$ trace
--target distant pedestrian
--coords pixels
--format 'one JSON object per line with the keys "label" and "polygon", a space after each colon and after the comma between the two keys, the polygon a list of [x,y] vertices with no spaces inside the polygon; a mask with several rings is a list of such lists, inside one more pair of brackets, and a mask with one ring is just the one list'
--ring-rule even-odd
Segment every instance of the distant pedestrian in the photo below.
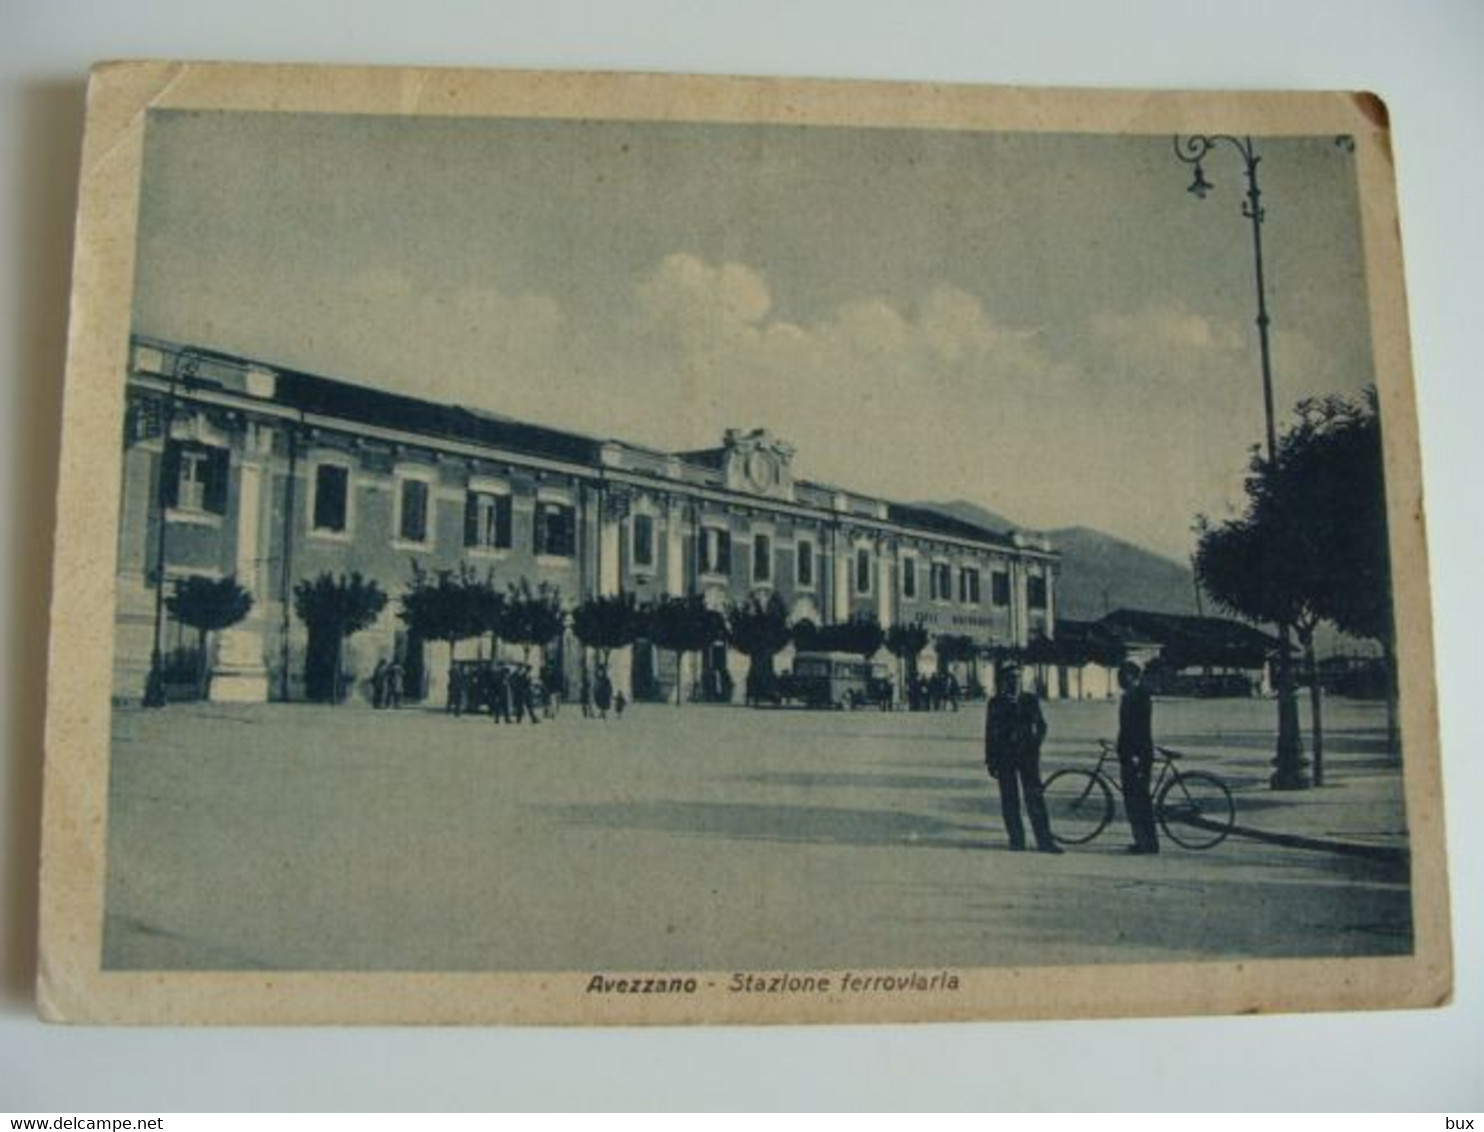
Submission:
{"label": "distant pedestrian", "polygon": [[539,723],[536,701],[537,690],[529,665],[520,665],[511,678],[511,685],[515,707],[515,718],[517,723],[526,718],[534,725]]}
{"label": "distant pedestrian", "polygon": [[613,701],[613,686],[606,669],[600,668],[594,683],[594,704],[600,718],[606,720],[608,711]]}
{"label": "distant pedestrian", "polygon": [[626,697],[621,689],[615,692],[614,697],[614,709],[616,718],[621,719],[628,702]]}
{"label": "distant pedestrian", "polygon": [[399,661],[393,660],[384,673],[385,687],[384,706],[390,708],[400,708],[402,699],[405,670]]}
{"label": "distant pedestrian", "polygon": [[374,709],[382,709],[386,702],[386,677],[388,664],[385,658],[380,658],[377,663],[371,676],[372,694],[372,705]]}
{"label": "distant pedestrian", "polygon": [[1040,748],[1048,729],[1038,699],[1033,693],[1020,691],[1020,667],[1008,661],[998,671],[996,681],[996,693],[989,703],[986,716],[985,755],[988,774],[998,782],[1002,811],[1011,850],[1022,851],[1027,847],[1021,809],[1023,796],[1025,812],[1029,815],[1038,851],[1057,855],[1062,852],[1053,837],[1043,795],[1039,768]]}
{"label": "distant pedestrian", "polygon": [[464,690],[466,682],[464,670],[456,664],[451,667],[447,699],[444,711],[460,716],[463,711]]}
{"label": "distant pedestrian", "polygon": [[490,680],[490,712],[493,723],[512,723],[511,714],[509,669],[502,664],[495,667]]}
{"label": "distant pedestrian", "polygon": [[1119,711],[1119,729],[1116,746],[1120,764],[1120,779],[1126,812],[1134,839],[1127,851],[1137,854],[1153,854],[1160,851],[1150,790],[1155,753],[1152,732],[1152,697],[1145,681],[1143,669],[1134,661],[1125,661],[1118,670],[1118,680],[1123,693]]}
{"label": "distant pedestrian", "polygon": [[586,663],[584,662],[580,678],[580,688],[581,710],[583,718],[593,718],[593,708],[592,684]]}
{"label": "distant pedestrian", "polygon": [[546,719],[554,719],[558,715],[562,697],[562,675],[557,664],[549,660],[542,668],[541,684],[543,699],[543,710]]}

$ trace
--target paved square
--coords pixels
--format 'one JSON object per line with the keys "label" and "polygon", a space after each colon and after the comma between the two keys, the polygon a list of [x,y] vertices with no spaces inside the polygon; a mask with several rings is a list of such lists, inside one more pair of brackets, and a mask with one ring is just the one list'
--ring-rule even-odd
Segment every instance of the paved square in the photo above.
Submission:
{"label": "paved square", "polygon": [[[982,705],[940,714],[755,711],[731,707],[636,705],[619,721],[584,720],[569,705],[557,721],[512,727],[430,711],[278,704],[246,707],[174,705],[160,712],[119,709],[114,724],[104,966],[127,969],[432,970],[599,970],[944,967],[1399,953],[1412,947],[1407,867],[1232,838],[1214,850],[1128,858],[1122,813],[1097,841],[1059,857],[1007,853],[995,795],[981,763]],[[1274,803],[1265,787],[1273,711],[1271,702],[1159,703],[1156,735],[1227,779],[1238,796],[1239,820]],[[1342,799],[1347,769],[1382,765],[1380,705],[1330,704],[1332,787],[1283,801],[1297,814]],[[1116,730],[1114,703],[1051,703],[1045,769],[1091,761],[1094,737]],[[1376,821],[1403,831],[1399,776]]]}

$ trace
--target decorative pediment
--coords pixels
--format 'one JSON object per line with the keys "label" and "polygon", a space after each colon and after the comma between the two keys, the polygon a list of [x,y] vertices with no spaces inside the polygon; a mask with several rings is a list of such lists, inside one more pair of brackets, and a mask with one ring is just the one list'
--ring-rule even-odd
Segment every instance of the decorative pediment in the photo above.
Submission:
{"label": "decorative pediment", "polygon": [[792,445],[777,439],[766,429],[728,429],[724,435],[723,466],[725,485],[729,490],[771,498],[793,501],[793,481],[791,463],[795,450]]}

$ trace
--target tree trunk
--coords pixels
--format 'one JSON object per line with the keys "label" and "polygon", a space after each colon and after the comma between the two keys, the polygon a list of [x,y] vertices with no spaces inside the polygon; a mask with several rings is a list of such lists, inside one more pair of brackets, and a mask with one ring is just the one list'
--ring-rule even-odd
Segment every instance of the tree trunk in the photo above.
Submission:
{"label": "tree trunk", "polygon": [[450,654],[448,676],[446,686],[446,706],[452,707],[455,683],[454,684],[455,659],[457,639],[451,636],[448,640],[450,648]]}
{"label": "tree trunk", "polygon": [[1313,773],[1314,786],[1322,786],[1324,782],[1324,765],[1322,707],[1323,692],[1319,681],[1313,639],[1313,629],[1298,630],[1304,651],[1305,665],[1310,688]]}
{"label": "tree trunk", "polygon": [[677,708],[681,707],[684,684],[684,673],[683,662],[684,650],[675,650],[676,662],[676,704]]}
{"label": "tree trunk", "polygon": [[1293,659],[1288,653],[1290,626],[1280,625],[1280,647],[1277,654],[1277,748],[1273,765],[1275,771],[1269,782],[1273,789],[1285,790],[1302,789],[1308,785],[1303,768],[1303,745],[1297,703]]}
{"label": "tree trunk", "polygon": [[337,625],[335,634],[334,661],[331,684],[331,705],[337,705],[341,703],[343,698],[342,677],[344,636]]}
{"label": "tree trunk", "polygon": [[207,649],[207,630],[203,628],[198,628],[198,651],[200,659],[198,667],[197,682],[198,698],[204,700],[209,696],[209,676],[210,670],[209,655]]}

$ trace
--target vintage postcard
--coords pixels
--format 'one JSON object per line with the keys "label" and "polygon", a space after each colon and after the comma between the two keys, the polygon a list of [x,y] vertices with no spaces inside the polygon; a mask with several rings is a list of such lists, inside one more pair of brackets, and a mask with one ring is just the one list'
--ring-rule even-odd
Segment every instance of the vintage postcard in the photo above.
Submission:
{"label": "vintage postcard", "polygon": [[1386,108],[1374,95],[1095,92],[655,76],[126,63],[93,74],[82,173],[53,595],[39,1009],[50,1020],[101,1022],[759,1023],[986,1019],[1413,1007],[1446,1002],[1452,978],[1426,559],[1398,220]]}

